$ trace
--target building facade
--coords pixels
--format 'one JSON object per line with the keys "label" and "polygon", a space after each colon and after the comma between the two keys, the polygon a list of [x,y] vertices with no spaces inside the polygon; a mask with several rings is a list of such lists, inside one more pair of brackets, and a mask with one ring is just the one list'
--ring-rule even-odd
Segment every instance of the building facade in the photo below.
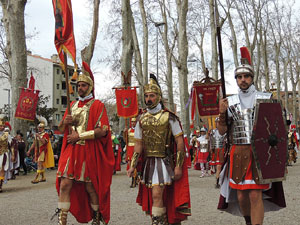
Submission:
{"label": "building facade", "polygon": [[[66,110],[67,106],[67,96],[66,91],[67,85],[65,81],[65,74],[60,66],[59,59],[57,55],[52,55],[51,59],[41,57],[41,56],[30,54],[32,53],[28,51],[27,58],[28,71],[27,76],[29,80],[31,73],[32,73],[35,79],[35,89],[40,90],[40,95],[43,95],[45,97],[49,96],[49,100],[47,103],[47,108],[53,108],[57,109],[52,118],[48,121],[48,125],[50,129],[56,129],[64,114]],[[4,79],[2,79],[0,87],[0,108],[2,113],[6,113],[8,106],[11,102],[10,95],[10,85],[8,81]],[[74,101],[77,97],[76,84],[75,82],[71,84],[74,94],[70,94],[70,101]],[[69,80],[72,76],[74,71],[74,67],[68,65]]]}

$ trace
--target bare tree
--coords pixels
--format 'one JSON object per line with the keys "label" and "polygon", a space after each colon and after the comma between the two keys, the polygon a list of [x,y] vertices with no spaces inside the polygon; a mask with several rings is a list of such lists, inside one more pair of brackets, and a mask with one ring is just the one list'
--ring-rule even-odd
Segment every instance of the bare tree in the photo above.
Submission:
{"label": "bare tree", "polygon": [[217,43],[216,39],[217,33],[215,19],[215,0],[209,0],[210,21],[211,35],[211,46],[212,56],[211,60],[212,72],[212,76],[216,81],[218,78],[218,58]]}
{"label": "bare tree", "polygon": [[8,59],[11,77],[10,83],[11,83],[12,102],[11,107],[11,124],[14,132],[20,130],[25,134],[27,130],[27,125],[26,121],[22,120],[16,119],[12,116],[12,113],[15,112],[19,99],[20,91],[19,87],[25,87],[27,83],[27,63],[26,46],[25,33],[24,12],[27,1],[25,0],[16,0],[14,1],[2,0],[0,1],[2,8],[3,16],[2,20],[5,28],[6,34],[6,47],[5,52]]}
{"label": "bare tree", "polygon": [[188,0],[176,0],[178,17],[178,59],[173,58],[175,62],[178,69],[179,82],[180,92],[180,114],[184,132],[188,137],[190,133],[189,126],[189,117],[188,110],[184,107],[188,101],[189,96],[188,89],[187,76],[188,72],[187,68],[188,46],[186,27],[188,7]]}
{"label": "bare tree", "polygon": [[94,0],[93,3],[93,21],[90,39],[89,44],[82,49],[81,52],[81,56],[82,60],[88,63],[89,66],[91,62],[91,60],[93,56],[95,45],[97,38],[98,29],[99,23],[99,10],[100,0]]}
{"label": "bare tree", "polygon": [[122,49],[121,64],[122,84],[122,85],[129,86],[131,83],[132,63],[133,53],[133,49],[132,26],[133,21],[132,20],[132,13],[130,3],[130,1],[124,0],[122,0]]}

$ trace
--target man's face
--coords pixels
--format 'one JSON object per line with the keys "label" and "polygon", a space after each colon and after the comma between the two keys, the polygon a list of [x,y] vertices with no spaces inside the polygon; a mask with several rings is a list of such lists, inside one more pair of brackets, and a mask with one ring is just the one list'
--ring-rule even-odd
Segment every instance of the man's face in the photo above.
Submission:
{"label": "man's face", "polygon": [[133,129],[136,125],[136,121],[133,121],[131,122]]}
{"label": "man's face", "polygon": [[240,74],[236,76],[236,80],[237,84],[241,90],[246,90],[252,85],[253,81],[253,77],[249,74]]}
{"label": "man's face", "polygon": [[147,93],[144,95],[145,101],[146,106],[149,108],[151,108],[152,105],[157,101],[158,95],[155,93],[154,93],[150,92],[152,93]]}
{"label": "man's face", "polygon": [[78,95],[81,97],[85,97],[89,88],[89,84],[88,84],[84,82],[78,82],[77,87]]}
{"label": "man's face", "polygon": [[17,135],[17,140],[20,141],[22,140],[22,138],[20,134]]}
{"label": "man's face", "polygon": [[200,136],[205,136],[206,134],[206,132],[205,131],[201,131],[200,134]]}
{"label": "man's face", "polygon": [[5,127],[3,126],[5,125],[0,125],[0,131],[3,131]]}
{"label": "man's face", "polygon": [[44,128],[39,126],[38,125],[38,130],[39,134],[41,132],[43,132]]}

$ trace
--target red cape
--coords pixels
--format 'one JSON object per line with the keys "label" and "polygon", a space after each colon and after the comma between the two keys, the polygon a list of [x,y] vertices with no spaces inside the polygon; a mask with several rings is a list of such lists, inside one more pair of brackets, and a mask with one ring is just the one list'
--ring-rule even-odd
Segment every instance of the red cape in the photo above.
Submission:
{"label": "red cape", "polygon": [[[89,154],[86,157],[86,169],[88,173],[99,198],[99,210],[103,217],[106,223],[108,223],[110,219],[110,188],[114,165],[114,155],[112,147],[111,136],[110,129],[107,136],[99,139],[91,140],[86,140],[85,148]],[[70,211],[79,223],[88,223],[92,218],[92,210],[89,201],[89,197],[87,193],[83,182],[74,182],[72,188],[70,195],[71,202]],[[87,130],[93,130],[101,113],[102,115],[101,120],[100,120],[102,128],[105,124],[109,129],[109,122],[104,104],[100,100],[95,100],[91,107],[90,106]],[[67,143],[68,128],[66,127],[62,146],[60,159],[64,158],[64,153],[68,146]],[[56,187],[59,195],[60,178],[59,180],[57,176],[56,183]],[[65,119],[67,111],[64,116]]]}
{"label": "red cape", "polygon": [[121,155],[121,150],[122,152],[121,146],[120,144],[116,144],[118,145],[118,152],[116,158],[115,156],[115,161],[114,170],[117,171],[121,171],[121,160],[122,162]]}
{"label": "red cape", "polygon": [[[187,216],[191,216],[190,207],[191,209],[189,186],[188,176],[187,161],[186,156],[182,168],[182,175],[181,179],[177,181],[173,181],[172,185],[166,185],[164,192],[164,206],[167,208],[168,222],[172,224],[180,222],[187,219]],[[151,215],[152,213],[152,189],[147,187],[143,184],[139,183],[139,190],[138,195],[136,201],[141,207],[142,205],[142,210]],[[176,159],[176,153],[177,149],[174,140],[174,136],[172,140],[174,148],[173,147],[174,153],[174,159]],[[176,163],[174,161],[174,166]]]}

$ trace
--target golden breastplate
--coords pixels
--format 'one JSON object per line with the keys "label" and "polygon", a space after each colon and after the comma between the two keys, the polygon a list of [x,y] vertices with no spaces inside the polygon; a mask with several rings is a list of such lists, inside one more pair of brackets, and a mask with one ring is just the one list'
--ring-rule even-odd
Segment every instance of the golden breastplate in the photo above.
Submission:
{"label": "golden breastplate", "polygon": [[148,112],[143,115],[140,120],[142,131],[144,145],[145,149],[145,153],[147,157],[165,157],[166,155],[166,145],[168,145],[167,141],[169,141],[168,139],[169,129],[170,129],[169,124],[169,112],[165,112],[162,110],[158,113],[153,115],[149,113]]}
{"label": "golden breastplate", "polygon": [[[131,128],[130,128],[128,132],[128,146],[134,146],[135,145],[134,130]],[[131,131],[133,130],[133,132]]]}
{"label": "golden breastplate", "polygon": [[3,132],[1,136],[0,137],[0,155],[5,154],[3,153],[8,152],[9,148],[8,147],[8,132]]}
{"label": "golden breastplate", "polygon": [[[90,101],[82,107],[78,107],[78,105],[79,101],[78,101],[72,106],[71,111],[72,119],[73,117],[72,129],[78,132],[79,135],[84,132],[85,132],[87,128],[89,115],[89,111],[90,107],[94,101],[95,100],[92,100]],[[85,145],[85,140],[80,140],[75,144]]]}
{"label": "golden breastplate", "polygon": [[[37,139],[37,142],[39,143],[37,143],[39,147],[43,146],[43,144],[41,140],[41,139]],[[43,137],[45,133],[44,131],[43,133],[39,133],[40,137],[43,138]]]}

